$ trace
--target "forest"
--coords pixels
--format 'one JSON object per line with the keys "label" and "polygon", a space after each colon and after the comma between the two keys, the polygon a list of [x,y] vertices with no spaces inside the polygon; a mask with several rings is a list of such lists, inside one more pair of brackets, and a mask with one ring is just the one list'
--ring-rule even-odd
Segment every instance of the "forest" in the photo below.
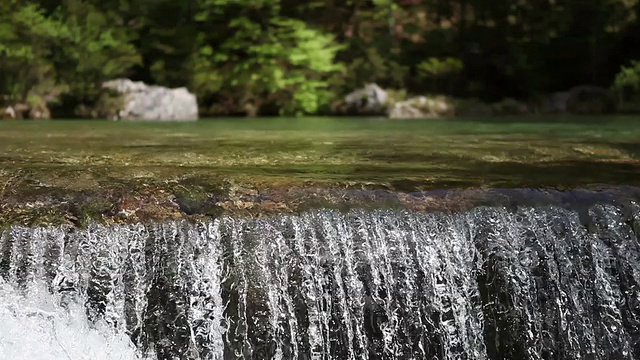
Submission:
{"label": "forest", "polygon": [[402,94],[434,94],[488,102],[509,98],[528,101],[578,85],[597,86],[612,90],[620,101],[640,103],[640,0],[284,0],[1,0],[0,5],[0,106],[24,106],[30,108],[50,108],[56,118],[77,115],[77,108],[94,105],[101,95],[101,83],[118,77],[171,87],[186,87],[195,94],[204,116],[303,114],[324,115],[334,113],[336,100],[367,83],[374,83]]}

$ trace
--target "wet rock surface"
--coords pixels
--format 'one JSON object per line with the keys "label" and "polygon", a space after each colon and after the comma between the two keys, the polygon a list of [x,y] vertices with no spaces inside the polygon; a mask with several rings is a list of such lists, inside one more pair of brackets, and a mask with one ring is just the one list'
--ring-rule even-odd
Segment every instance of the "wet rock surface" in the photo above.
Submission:
{"label": "wet rock surface", "polygon": [[227,180],[213,181],[193,178],[165,182],[153,182],[146,179],[117,183],[95,188],[85,188],[71,191],[67,188],[42,187],[32,183],[25,183],[0,192],[0,224],[47,225],[67,224],[81,227],[94,222],[107,224],[190,219],[209,219],[227,215],[231,216],[262,217],[280,214],[293,214],[315,209],[336,209],[342,211],[353,209],[404,209],[422,212],[442,212],[451,213],[469,210],[479,206],[495,206],[509,208],[521,206],[558,206],[579,210],[590,204],[613,203],[623,206],[640,201],[640,187],[596,185],[575,189],[558,190],[554,189],[501,188],[487,189],[480,188],[431,190],[423,188],[420,183],[402,183],[387,185],[377,184],[304,182],[239,183]]}

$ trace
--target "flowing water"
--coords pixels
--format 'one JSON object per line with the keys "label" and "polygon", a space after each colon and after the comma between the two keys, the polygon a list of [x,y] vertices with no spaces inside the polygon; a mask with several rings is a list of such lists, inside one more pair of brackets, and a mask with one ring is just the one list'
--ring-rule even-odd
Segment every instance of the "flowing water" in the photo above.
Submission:
{"label": "flowing water", "polygon": [[455,214],[381,210],[340,212],[325,210],[256,219],[223,217],[207,222],[172,222],[108,226],[32,228],[13,226],[0,233],[0,359],[98,359],[106,353],[117,359],[149,358],[166,359],[318,359],[640,359],[640,206],[632,202],[626,205],[594,204],[580,211],[551,206],[506,208],[482,207]]}
{"label": "flowing water", "polygon": [[134,186],[133,179],[149,184],[179,183],[186,186],[185,178],[207,187],[223,179],[255,186],[259,189],[280,184],[307,187],[309,181],[333,184],[343,182],[370,185],[401,191],[421,191],[437,189],[457,189],[478,186],[496,188],[553,188],[574,189],[596,184],[640,186],[640,116],[562,117],[532,117],[442,120],[426,119],[398,120],[355,118],[216,119],[183,124],[167,123],[135,123],[90,121],[0,122],[0,197],[12,195],[10,190],[25,193],[60,190],[65,193]]}
{"label": "flowing water", "polygon": [[[43,359],[258,359],[340,360],[389,359],[529,359],[640,360],[640,123],[638,117],[531,117],[513,119],[399,120],[353,118],[220,120],[175,124],[69,121],[0,123],[0,360]],[[33,224],[74,224],[37,227]],[[615,190],[600,192],[600,184]]]}

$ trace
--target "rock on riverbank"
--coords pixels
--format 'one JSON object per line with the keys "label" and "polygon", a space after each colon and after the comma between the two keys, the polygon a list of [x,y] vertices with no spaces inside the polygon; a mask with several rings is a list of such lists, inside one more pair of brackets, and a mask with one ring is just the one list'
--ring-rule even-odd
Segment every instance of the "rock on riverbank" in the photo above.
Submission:
{"label": "rock on riverbank", "polygon": [[174,89],[152,85],[148,85],[142,82],[135,82],[128,79],[117,79],[103,83],[102,88],[106,90],[92,114],[95,117],[106,117],[113,120],[146,121],[194,121],[198,119],[198,106],[196,96],[183,87]]}
{"label": "rock on riverbank", "polygon": [[525,102],[511,98],[505,98],[498,102],[486,103],[476,99],[463,99],[440,95],[433,95],[407,96],[406,92],[402,90],[398,91],[382,88],[375,84],[368,85],[349,94],[342,100],[338,101],[334,109],[335,114],[360,115],[385,115],[390,118],[395,119],[465,117],[508,116],[516,116],[536,114],[599,114],[612,113],[616,111],[615,99],[608,89],[592,86],[577,86],[565,92],[552,93],[539,99]]}

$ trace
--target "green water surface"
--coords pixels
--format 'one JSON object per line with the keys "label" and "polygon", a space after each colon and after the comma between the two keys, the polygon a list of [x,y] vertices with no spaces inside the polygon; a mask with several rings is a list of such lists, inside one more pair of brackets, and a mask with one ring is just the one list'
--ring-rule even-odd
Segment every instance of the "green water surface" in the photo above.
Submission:
{"label": "green water surface", "polygon": [[174,181],[189,178],[211,181],[222,179],[261,186],[344,183],[401,190],[482,187],[541,187],[564,188],[600,184],[640,186],[640,117],[524,117],[515,119],[403,120],[364,118],[279,118],[203,120],[193,123],[139,123],[92,121],[0,122],[0,192],[25,175],[47,187],[91,188],[121,181]]}

